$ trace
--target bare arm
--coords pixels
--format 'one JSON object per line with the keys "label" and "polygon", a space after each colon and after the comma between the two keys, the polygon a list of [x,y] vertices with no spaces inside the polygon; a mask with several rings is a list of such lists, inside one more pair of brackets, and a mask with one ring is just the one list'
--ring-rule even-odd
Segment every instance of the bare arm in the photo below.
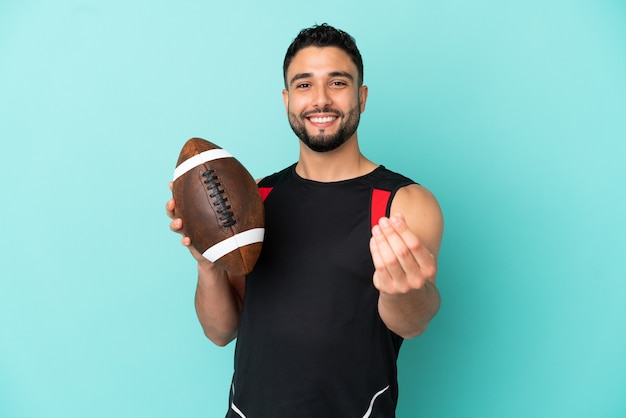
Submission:
{"label": "bare arm", "polygon": [[200,261],[198,265],[198,282],[195,297],[195,306],[198,318],[205,334],[212,342],[219,346],[225,346],[237,336],[237,332],[242,300],[235,287],[243,285],[244,277],[231,277],[222,269],[207,261]]}
{"label": "bare arm", "polygon": [[[226,345],[236,337],[243,295],[245,277],[231,276],[224,270],[205,259],[191,244],[191,238],[183,236],[181,243],[188,248],[198,264],[198,281],[195,298],[195,306],[198,318],[205,334],[214,344],[221,346]],[[166,214],[171,218],[170,229],[175,232],[181,233],[183,219],[175,218],[174,212],[175,202],[173,198],[166,203]]]}
{"label": "bare arm", "polygon": [[374,284],[380,293],[378,307],[380,316],[390,330],[405,338],[412,338],[424,332],[430,321],[439,310],[440,298],[436,285],[437,259],[443,231],[443,219],[440,208],[435,198],[429,191],[418,185],[411,185],[398,190],[392,204],[390,218],[382,218],[372,231],[370,246],[375,267]]}

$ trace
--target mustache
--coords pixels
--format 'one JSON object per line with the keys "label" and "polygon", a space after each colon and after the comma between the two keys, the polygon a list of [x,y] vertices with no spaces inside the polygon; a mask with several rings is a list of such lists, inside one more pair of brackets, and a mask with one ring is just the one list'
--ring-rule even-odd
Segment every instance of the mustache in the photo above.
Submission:
{"label": "mustache", "polygon": [[345,115],[340,110],[332,108],[327,106],[323,108],[319,109],[312,110],[301,113],[301,117],[308,117],[315,114],[324,113],[329,113],[334,115],[338,117],[342,117]]}

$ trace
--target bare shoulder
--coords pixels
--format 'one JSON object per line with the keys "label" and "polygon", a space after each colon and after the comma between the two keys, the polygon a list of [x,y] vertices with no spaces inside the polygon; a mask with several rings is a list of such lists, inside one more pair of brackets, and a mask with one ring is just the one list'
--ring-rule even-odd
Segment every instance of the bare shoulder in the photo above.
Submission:
{"label": "bare shoulder", "polygon": [[392,204],[392,213],[395,206],[398,209],[404,214],[404,211],[420,213],[425,216],[434,216],[436,215],[442,217],[441,209],[437,200],[433,193],[423,186],[416,184],[412,184],[401,188],[397,191]]}
{"label": "bare shoulder", "polygon": [[391,207],[391,214],[399,213],[403,215],[408,226],[427,247],[433,255],[437,256],[442,239],[444,222],[441,208],[434,194],[424,187],[416,184],[412,184],[399,189],[394,197]]}

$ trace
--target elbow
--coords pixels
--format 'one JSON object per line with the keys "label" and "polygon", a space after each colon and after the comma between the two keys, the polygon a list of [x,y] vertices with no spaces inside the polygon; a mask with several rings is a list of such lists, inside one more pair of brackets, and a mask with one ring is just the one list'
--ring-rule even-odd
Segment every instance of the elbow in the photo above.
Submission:
{"label": "elbow", "polygon": [[219,347],[224,347],[228,345],[234,338],[209,338],[213,344],[214,344]]}
{"label": "elbow", "polygon": [[217,346],[221,347],[225,347],[237,337],[237,330],[220,331],[214,329],[208,330],[210,329],[203,329],[205,335],[211,342]]}
{"label": "elbow", "polygon": [[403,324],[406,326],[403,328],[399,328],[398,331],[392,330],[393,331],[400,336],[405,339],[411,339],[419,336],[423,334],[427,330],[429,326],[431,321],[437,313],[439,304],[432,314],[415,322],[408,324]]}
{"label": "elbow", "polygon": [[403,330],[399,332],[394,331],[395,333],[404,339],[410,339],[415,338],[421,335],[425,332],[428,327],[428,323],[426,323],[419,326],[416,326],[410,329]]}

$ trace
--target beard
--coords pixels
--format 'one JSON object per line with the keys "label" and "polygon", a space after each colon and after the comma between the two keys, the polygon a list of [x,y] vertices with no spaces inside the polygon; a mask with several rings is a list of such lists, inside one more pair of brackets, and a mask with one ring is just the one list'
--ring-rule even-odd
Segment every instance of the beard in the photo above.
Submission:
{"label": "beard", "polygon": [[[289,110],[288,116],[289,122],[292,129],[298,138],[308,147],[312,150],[318,152],[328,152],[336,149],[345,143],[356,132],[360,119],[360,111],[358,103],[354,108],[350,109],[347,115],[337,109],[327,108],[316,111],[303,112],[298,116]],[[335,134],[329,135],[325,134],[323,129],[320,133],[316,135],[311,135],[307,130],[304,123],[305,118],[316,113],[330,113],[336,115],[341,121],[338,129]]]}

